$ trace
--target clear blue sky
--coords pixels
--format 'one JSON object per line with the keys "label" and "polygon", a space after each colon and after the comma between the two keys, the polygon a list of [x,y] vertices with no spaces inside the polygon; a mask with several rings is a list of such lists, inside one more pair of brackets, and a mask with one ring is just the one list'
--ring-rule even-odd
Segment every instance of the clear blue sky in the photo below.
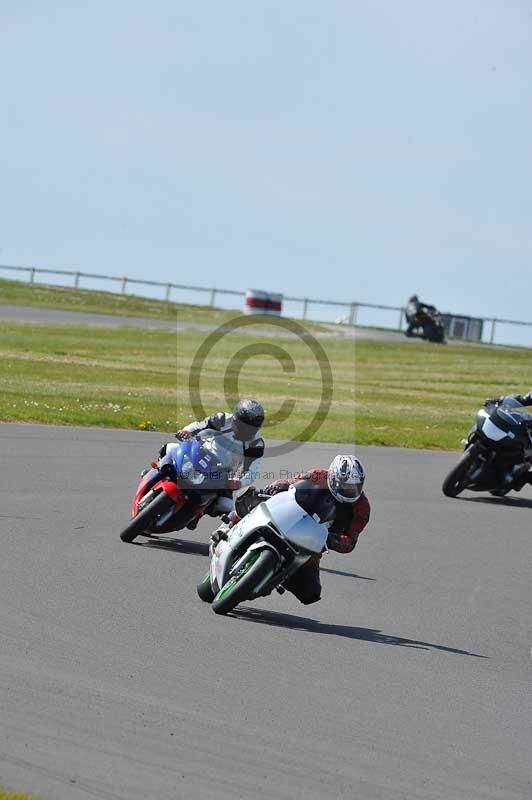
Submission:
{"label": "clear blue sky", "polygon": [[0,131],[0,262],[85,270],[244,289],[250,286],[325,298],[401,304],[412,291],[446,310],[531,320],[532,208],[532,2],[509,0],[404,0],[330,0],[326,4],[307,0],[207,0],[201,2],[114,0],[77,1],[5,0],[0,5],[1,126]]}

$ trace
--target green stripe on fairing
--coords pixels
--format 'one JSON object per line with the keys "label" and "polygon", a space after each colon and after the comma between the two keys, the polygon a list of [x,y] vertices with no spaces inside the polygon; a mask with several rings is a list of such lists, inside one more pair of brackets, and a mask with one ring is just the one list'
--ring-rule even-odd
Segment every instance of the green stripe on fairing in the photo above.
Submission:
{"label": "green stripe on fairing", "polygon": [[236,576],[232,577],[218,593],[215,599],[217,600],[224,596],[227,592],[231,590],[246,573],[255,562],[263,551],[261,551],[252,556],[243,569]]}

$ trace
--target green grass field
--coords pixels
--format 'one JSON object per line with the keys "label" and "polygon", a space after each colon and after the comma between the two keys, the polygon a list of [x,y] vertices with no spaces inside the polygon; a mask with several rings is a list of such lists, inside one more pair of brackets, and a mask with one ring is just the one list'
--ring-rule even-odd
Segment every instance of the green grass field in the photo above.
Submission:
{"label": "green grass field", "polygon": [[[79,326],[0,323],[0,420],[102,426],[171,431],[195,417],[189,398],[189,377],[193,359],[206,334],[191,330],[179,332],[130,328],[108,329]],[[455,449],[471,423],[473,414],[486,397],[530,388],[532,353],[524,349],[476,347],[441,347],[420,342],[391,344],[367,341],[358,342],[321,338],[320,342],[331,367],[334,399],[314,440],[429,448]],[[260,397],[272,422],[264,431],[271,438],[297,437],[318,409],[320,396],[319,366],[305,343],[293,339],[271,338],[262,341],[283,349],[285,369],[293,358],[294,372],[284,372],[272,355],[257,355],[244,362],[239,379],[240,394]],[[238,351],[257,342],[252,336],[230,334],[216,345],[205,365],[200,382],[202,400],[206,411],[226,407],[233,398],[223,396],[227,365]],[[287,399],[295,404],[289,419],[275,421],[276,413]]]}

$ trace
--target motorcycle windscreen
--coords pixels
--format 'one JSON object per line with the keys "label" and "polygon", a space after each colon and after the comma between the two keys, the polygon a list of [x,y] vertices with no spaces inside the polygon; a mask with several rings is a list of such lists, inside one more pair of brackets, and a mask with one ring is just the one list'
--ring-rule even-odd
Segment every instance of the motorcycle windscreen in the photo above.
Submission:
{"label": "motorcycle windscreen", "polygon": [[285,536],[287,540],[293,543],[297,547],[313,553],[320,553],[325,548],[328,534],[326,526],[317,521],[298,505],[295,494],[295,488],[291,485],[287,491],[277,494],[267,500],[265,504],[272,522]]}
{"label": "motorcycle windscreen", "polygon": [[242,452],[242,448],[233,439],[230,434],[211,430],[200,431],[197,437],[201,442],[202,450],[206,450],[213,454],[217,461],[219,467],[229,470],[233,467],[235,461]]}
{"label": "motorcycle windscreen", "polygon": [[532,422],[532,416],[528,413],[524,411],[522,406],[509,408],[507,407],[500,407],[496,410],[497,418],[497,423],[502,421],[502,425],[509,428],[517,426],[524,422],[528,423]]}
{"label": "motorcycle windscreen", "polygon": [[215,475],[219,476],[217,479],[219,484],[225,483],[228,478],[236,478],[240,475],[243,462],[243,447],[241,442],[235,441],[230,433],[226,432],[211,431],[201,431],[198,436],[202,443],[201,448],[202,453],[212,458],[212,463],[216,470],[212,473],[214,482],[216,482]]}
{"label": "motorcycle windscreen", "polygon": [[504,408],[523,409],[523,405],[517,400],[515,396],[511,395],[507,395],[502,398],[498,408]]}

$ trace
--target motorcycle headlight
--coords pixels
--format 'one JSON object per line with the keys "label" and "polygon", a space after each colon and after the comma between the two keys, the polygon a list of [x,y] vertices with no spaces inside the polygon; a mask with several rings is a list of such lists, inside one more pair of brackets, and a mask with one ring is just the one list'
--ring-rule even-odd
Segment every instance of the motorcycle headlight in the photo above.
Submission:
{"label": "motorcycle headlight", "polygon": [[205,476],[201,473],[195,470],[193,463],[186,454],[183,459],[181,470],[181,475],[182,479],[193,485],[199,485],[205,480]]}
{"label": "motorcycle headlight", "polygon": [[183,458],[181,469],[181,477],[185,480],[189,480],[189,479],[194,471],[193,465],[191,461],[186,454]]}

